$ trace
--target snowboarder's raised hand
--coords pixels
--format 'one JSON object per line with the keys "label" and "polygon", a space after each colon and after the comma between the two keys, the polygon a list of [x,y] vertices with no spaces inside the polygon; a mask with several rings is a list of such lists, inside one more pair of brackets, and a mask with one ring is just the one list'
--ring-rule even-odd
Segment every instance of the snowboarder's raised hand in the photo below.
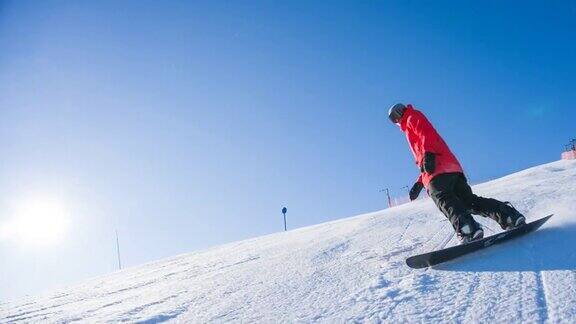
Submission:
{"label": "snowboarder's raised hand", "polygon": [[435,155],[434,153],[426,152],[424,157],[422,166],[423,172],[425,172],[429,174],[433,174],[436,169],[436,160]]}
{"label": "snowboarder's raised hand", "polygon": [[416,182],[412,187],[409,193],[409,197],[411,201],[412,201],[418,198],[419,195],[424,186],[422,182]]}

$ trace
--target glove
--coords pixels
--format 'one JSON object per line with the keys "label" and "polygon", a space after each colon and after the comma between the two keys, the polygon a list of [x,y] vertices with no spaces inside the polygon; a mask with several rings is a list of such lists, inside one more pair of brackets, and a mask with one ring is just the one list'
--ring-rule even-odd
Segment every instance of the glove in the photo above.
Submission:
{"label": "glove", "polygon": [[410,200],[412,201],[418,198],[419,195],[424,186],[422,182],[416,182],[412,187],[410,190],[409,195]]}
{"label": "glove", "polygon": [[433,174],[436,169],[436,164],[435,155],[434,153],[426,152],[424,158],[422,167],[423,171],[429,174]]}

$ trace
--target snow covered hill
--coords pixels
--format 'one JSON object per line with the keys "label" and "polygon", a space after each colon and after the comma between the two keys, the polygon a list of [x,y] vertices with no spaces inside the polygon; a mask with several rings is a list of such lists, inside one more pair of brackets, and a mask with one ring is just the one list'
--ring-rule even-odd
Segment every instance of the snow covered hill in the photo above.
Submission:
{"label": "snow covered hill", "polygon": [[[559,161],[526,170],[494,181],[475,186],[476,193],[512,202],[530,221],[550,213],[556,214],[542,229],[530,235],[430,269],[414,270],[407,267],[404,261],[409,255],[457,244],[450,225],[428,199],[377,212],[291,231],[228,244],[124,270],[46,295],[0,304],[0,322],[96,322],[137,321],[149,323],[167,321],[194,322],[381,322],[541,322],[576,323],[576,161]],[[485,226],[487,235],[500,230],[493,221],[477,217]]]}

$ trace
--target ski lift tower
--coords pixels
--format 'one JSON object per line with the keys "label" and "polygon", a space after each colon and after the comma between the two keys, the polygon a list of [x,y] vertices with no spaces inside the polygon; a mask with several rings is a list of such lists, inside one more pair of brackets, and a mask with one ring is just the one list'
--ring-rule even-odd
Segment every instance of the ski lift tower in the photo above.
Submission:
{"label": "ski lift tower", "polygon": [[392,204],[389,190],[390,189],[387,188],[379,190],[379,192],[386,192],[387,200],[389,209],[391,206],[392,208]]}

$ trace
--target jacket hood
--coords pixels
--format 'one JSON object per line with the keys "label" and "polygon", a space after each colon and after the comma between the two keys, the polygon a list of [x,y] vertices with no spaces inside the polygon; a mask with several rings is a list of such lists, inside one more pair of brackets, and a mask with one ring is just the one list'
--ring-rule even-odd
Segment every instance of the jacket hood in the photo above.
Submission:
{"label": "jacket hood", "polygon": [[414,109],[412,105],[411,104],[407,104],[409,105],[406,105],[406,110],[402,116],[399,122],[400,127],[403,132],[407,131],[406,130],[406,125],[408,117],[413,113]]}

